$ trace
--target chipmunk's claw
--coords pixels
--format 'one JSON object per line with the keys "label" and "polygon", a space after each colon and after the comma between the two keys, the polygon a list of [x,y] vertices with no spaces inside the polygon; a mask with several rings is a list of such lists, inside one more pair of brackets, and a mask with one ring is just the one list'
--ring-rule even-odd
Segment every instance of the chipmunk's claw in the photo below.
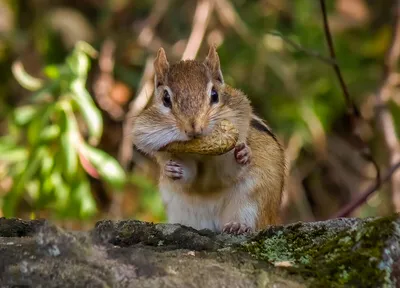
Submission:
{"label": "chipmunk's claw", "polygon": [[243,143],[239,143],[235,148],[234,152],[235,158],[238,164],[242,165],[246,165],[250,163],[251,161],[251,151],[250,147],[247,144]]}
{"label": "chipmunk's claw", "polygon": [[165,164],[164,171],[166,176],[172,179],[177,180],[182,178],[183,176],[183,170],[182,166],[178,163],[172,160],[170,160]]}
{"label": "chipmunk's claw", "polygon": [[236,222],[228,222],[228,223],[224,225],[222,232],[224,233],[236,235],[240,235],[247,234],[251,233],[253,229],[245,224],[240,223]]}

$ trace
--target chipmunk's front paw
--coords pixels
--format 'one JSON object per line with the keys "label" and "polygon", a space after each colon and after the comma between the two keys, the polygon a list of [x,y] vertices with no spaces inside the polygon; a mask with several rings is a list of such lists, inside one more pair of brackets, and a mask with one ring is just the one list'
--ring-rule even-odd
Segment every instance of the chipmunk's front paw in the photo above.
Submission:
{"label": "chipmunk's front paw", "polygon": [[227,222],[229,223],[225,224],[222,231],[225,233],[236,235],[239,235],[251,233],[253,230],[253,229],[245,224],[240,223],[236,222]]}
{"label": "chipmunk's front paw", "polygon": [[177,180],[182,178],[183,176],[183,170],[182,166],[178,163],[172,160],[168,160],[166,164],[165,163],[164,171],[166,176],[174,180]]}
{"label": "chipmunk's front paw", "polygon": [[241,143],[236,146],[234,152],[235,158],[237,163],[241,165],[246,165],[250,163],[251,161],[251,151],[250,147],[246,144],[245,143]]}

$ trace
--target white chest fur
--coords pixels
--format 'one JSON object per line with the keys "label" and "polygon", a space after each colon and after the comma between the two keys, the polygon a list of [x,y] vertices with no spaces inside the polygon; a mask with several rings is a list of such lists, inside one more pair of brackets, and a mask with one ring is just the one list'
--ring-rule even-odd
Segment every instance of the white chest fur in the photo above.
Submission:
{"label": "white chest fur", "polygon": [[209,229],[213,231],[219,230],[221,226],[220,220],[220,216],[223,209],[223,199],[214,199],[211,201],[206,201],[193,196],[187,197],[165,188],[160,189],[165,205],[166,203],[166,210],[169,223],[177,223],[192,227],[196,229]]}
{"label": "white chest fur", "polygon": [[251,183],[245,181],[228,191],[223,192],[219,198],[205,199],[191,195],[186,195],[173,191],[173,186],[164,185],[159,187],[163,200],[166,205],[166,211],[169,223],[177,223],[192,227],[196,229],[209,229],[213,231],[220,231],[225,224],[231,221],[240,222],[254,228],[258,214],[258,206],[253,202],[245,191],[251,191]]}

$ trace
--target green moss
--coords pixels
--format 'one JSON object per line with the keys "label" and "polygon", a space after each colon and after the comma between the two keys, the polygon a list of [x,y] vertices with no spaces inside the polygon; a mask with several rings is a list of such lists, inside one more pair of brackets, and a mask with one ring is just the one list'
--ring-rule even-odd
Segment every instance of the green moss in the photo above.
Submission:
{"label": "green moss", "polygon": [[334,232],[326,226],[317,224],[314,228],[305,230],[302,224],[266,230],[250,242],[243,245],[244,249],[257,258],[274,263],[282,261],[289,261],[295,264],[291,267],[285,268],[290,272],[299,274],[312,280],[312,287],[333,287],[337,286],[356,287],[383,287],[392,285],[390,277],[392,265],[391,250],[387,249],[389,241],[393,243],[398,243],[398,225],[395,221],[399,215],[362,222],[356,226],[348,226],[338,232]]}
{"label": "green moss", "polygon": [[134,229],[132,229],[132,226],[128,224],[123,224],[123,225],[119,230],[118,232],[120,237],[124,239],[131,237],[134,232]]}

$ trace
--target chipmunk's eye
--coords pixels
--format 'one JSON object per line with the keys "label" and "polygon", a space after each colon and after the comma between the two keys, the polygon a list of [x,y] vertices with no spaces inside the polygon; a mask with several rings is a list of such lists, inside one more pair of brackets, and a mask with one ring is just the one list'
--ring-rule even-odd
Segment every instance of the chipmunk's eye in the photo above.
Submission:
{"label": "chipmunk's eye", "polygon": [[218,103],[219,99],[219,97],[218,92],[214,89],[216,88],[212,88],[211,95],[211,104],[213,104]]}
{"label": "chipmunk's eye", "polygon": [[163,103],[165,107],[171,108],[172,106],[172,104],[170,96],[167,90],[164,90],[163,99]]}

